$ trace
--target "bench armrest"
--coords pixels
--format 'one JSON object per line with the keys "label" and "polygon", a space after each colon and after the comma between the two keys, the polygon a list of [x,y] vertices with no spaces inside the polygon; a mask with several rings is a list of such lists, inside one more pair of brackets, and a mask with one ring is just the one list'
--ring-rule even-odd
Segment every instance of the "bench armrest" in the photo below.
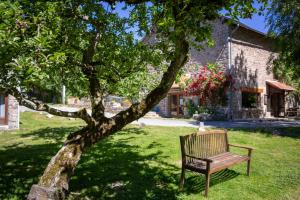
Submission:
{"label": "bench armrest", "polygon": [[206,158],[201,158],[189,155],[185,155],[185,156],[195,159],[200,160],[211,163],[212,161],[213,163],[213,160]]}
{"label": "bench armrest", "polygon": [[251,150],[254,150],[254,148],[240,145],[232,144],[227,144],[230,146],[240,148]]}

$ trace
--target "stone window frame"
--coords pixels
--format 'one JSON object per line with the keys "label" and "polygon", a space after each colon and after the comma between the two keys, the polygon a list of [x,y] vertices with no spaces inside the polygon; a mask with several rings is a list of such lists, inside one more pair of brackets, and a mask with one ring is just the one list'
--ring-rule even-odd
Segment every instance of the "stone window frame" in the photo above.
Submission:
{"label": "stone window frame", "polygon": [[[261,100],[261,95],[263,91],[262,89],[256,88],[241,88],[241,105],[242,109],[259,109],[261,108],[261,104],[262,98]],[[243,104],[243,93],[255,94],[256,96],[256,107],[244,107]]]}
{"label": "stone window frame", "polygon": [[8,125],[8,102],[9,104],[8,100],[8,96],[6,96],[0,93],[1,96],[4,96],[5,112],[5,117],[4,118],[0,118],[0,125]]}

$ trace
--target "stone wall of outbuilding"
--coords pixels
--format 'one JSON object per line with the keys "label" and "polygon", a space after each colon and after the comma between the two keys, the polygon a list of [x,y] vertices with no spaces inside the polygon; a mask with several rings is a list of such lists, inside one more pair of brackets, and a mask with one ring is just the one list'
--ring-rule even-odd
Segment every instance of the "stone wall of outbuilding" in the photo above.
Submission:
{"label": "stone wall of outbuilding", "polygon": [[0,130],[10,130],[19,129],[19,104],[18,102],[13,96],[9,95],[8,98],[8,123],[0,126]]}
{"label": "stone wall of outbuilding", "polygon": [[[267,89],[266,80],[274,80],[274,76],[272,70],[272,62],[277,55],[273,50],[272,41],[265,36],[249,30],[242,27],[240,27],[232,34],[231,47],[231,67],[232,65],[231,73],[233,76],[234,82],[234,86],[232,92],[232,98],[233,118],[235,119],[252,118],[269,117],[271,113],[267,111],[267,105],[264,105],[264,98],[267,93]],[[257,88],[260,92],[259,94],[260,104],[259,109],[250,109],[242,108],[242,92],[243,88],[253,89]]]}
{"label": "stone wall of outbuilding", "polygon": [[[206,46],[200,51],[193,47],[190,48],[189,59],[184,68],[185,73],[191,75],[195,73],[202,67],[210,63],[217,63],[222,69],[226,70],[228,65],[228,34],[229,28],[220,18],[212,23],[212,36],[215,45],[211,47]],[[168,105],[169,99],[169,95],[161,101],[158,105],[159,109],[159,114],[163,116],[170,116],[169,103]],[[184,99],[189,99],[188,97]]]}

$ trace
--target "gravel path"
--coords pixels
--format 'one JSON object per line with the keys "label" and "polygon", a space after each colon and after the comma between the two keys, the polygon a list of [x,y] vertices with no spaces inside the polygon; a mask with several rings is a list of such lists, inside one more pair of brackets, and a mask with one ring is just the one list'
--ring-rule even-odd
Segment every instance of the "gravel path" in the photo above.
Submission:
{"label": "gravel path", "polygon": [[[204,122],[204,126],[208,128],[248,128],[279,127],[300,127],[300,121],[296,121],[278,120],[274,121],[266,120],[246,120],[244,121],[210,121]],[[139,124],[143,123],[145,125],[166,126],[170,126],[175,127],[173,126],[184,127],[193,127],[198,128],[199,126],[199,122],[195,121],[176,120],[160,119],[152,119],[142,118],[137,121],[139,122],[133,122]]]}

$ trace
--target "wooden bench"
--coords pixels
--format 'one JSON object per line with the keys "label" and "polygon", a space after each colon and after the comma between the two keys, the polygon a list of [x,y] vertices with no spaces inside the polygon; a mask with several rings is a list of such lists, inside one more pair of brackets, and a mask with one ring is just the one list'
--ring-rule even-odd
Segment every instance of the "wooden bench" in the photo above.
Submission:
{"label": "wooden bench", "polygon": [[287,109],[287,110],[285,114],[286,117],[295,116],[295,117],[300,116],[300,109],[298,108],[291,108]]}
{"label": "wooden bench", "polygon": [[[205,195],[207,198],[209,188],[210,176],[211,174],[222,170],[244,161],[248,161],[247,168],[247,175],[250,176],[250,169],[251,153],[253,148],[237,145],[232,145],[228,143],[228,138],[226,130],[213,130],[209,131],[183,136],[180,136],[181,149],[182,155],[182,170],[180,182],[180,189],[182,189],[184,184],[185,174],[186,169],[200,173],[204,174],[206,179],[205,188]],[[230,146],[235,147],[246,149],[248,150],[248,155],[241,155],[230,152],[229,149]]]}

